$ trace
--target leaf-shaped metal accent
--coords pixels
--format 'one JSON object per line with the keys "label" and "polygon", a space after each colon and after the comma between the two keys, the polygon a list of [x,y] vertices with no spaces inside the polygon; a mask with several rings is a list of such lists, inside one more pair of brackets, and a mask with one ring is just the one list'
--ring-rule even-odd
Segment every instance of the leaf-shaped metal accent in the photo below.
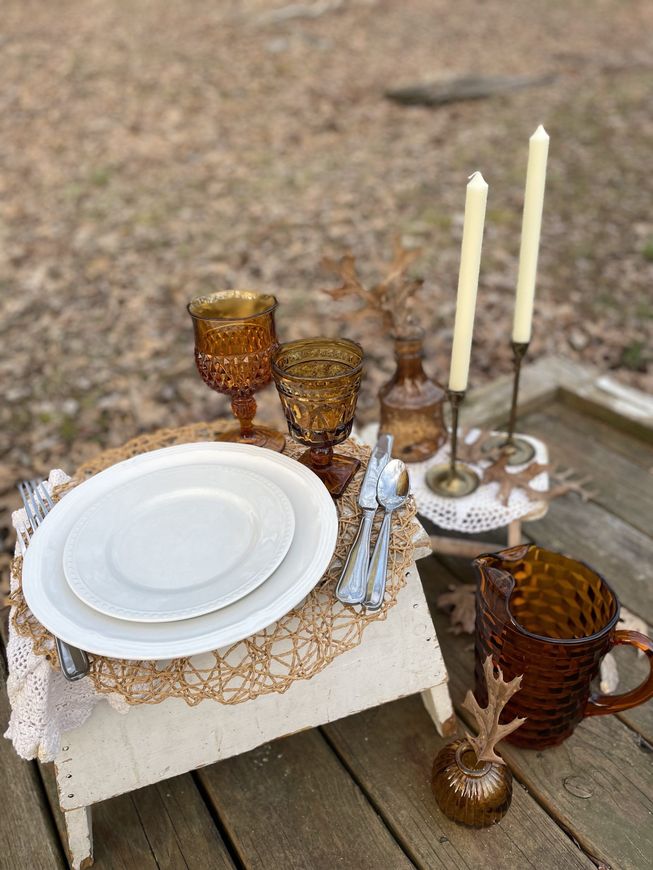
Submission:
{"label": "leaf-shaped metal accent", "polygon": [[520,688],[522,676],[518,676],[509,682],[504,682],[502,670],[497,667],[498,677],[494,677],[494,666],[491,656],[487,656],[483,666],[487,689],[488,705],[482,709],[473,694],[469,691],[462,706],[474,717],[478,728],[478,736],[473,736],[466,732],[466,738],[473,749],[479,762],[484,761],[505,764],[502,758],[494,752],[495,747],[499,741],[518,728],[526,719],[517,717],[506,725],[499,724],[500,715],[508,701]]}

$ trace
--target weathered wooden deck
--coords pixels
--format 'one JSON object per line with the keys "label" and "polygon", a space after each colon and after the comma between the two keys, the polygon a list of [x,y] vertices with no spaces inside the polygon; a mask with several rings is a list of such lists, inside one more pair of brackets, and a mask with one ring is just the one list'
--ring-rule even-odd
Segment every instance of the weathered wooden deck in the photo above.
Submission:
{"label": "weathered wooden deck", "polygon": [[[622,715],[588,718],[564,745],[540,753],[503,747],[516,779],[512,809],[499,825],[484,831],[469,831],[444,819],[431,796],[429,780],[432,761],[442,744],[419,698],[412,697],[264,746],[250,753],[94,806],[97,868],[197,868],[244,867],[258,870],[398,868],[562,868],[604,866],[642,870],[653,866],[653,702]],[[545,519],[525,526],[526,535],[539,543],[586,560],[608,577],[626,607],[653,623],[653,438],[645,408],[624,418],[618,412],[627,409],[623,397],[598,402],[589,379],[582,390],[565,387],[565,370],[527,370],[521,428],[546,438],[554,461],[592,475],[596,497],[586,505],[574,494],[555,501]],[[63,832],[49,768],[17,759],[9,742],[0,740],[0,867],[13,869],[66,867]],[[472,681],[472,638],[452,636],[447,620],[432,607],[450,677],[456,709]],[[464,560],[433,557],[419,564],[430,604],[450,584],[469,579],[471,569]],[[491,422],[508,382],[504,381],[492,392],[483,389],[469,418]],[[645,664],[619,649],[619,660],[640,677]],[[0,692],[0,722],[5,723],[9,708],[4,691]]]}

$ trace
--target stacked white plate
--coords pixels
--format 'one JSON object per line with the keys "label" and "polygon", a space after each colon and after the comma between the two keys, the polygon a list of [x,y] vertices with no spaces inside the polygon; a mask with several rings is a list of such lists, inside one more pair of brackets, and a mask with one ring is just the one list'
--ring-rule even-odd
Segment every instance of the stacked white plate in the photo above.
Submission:
{"label": "stacked white plate", "polygon": [[264,449],[237,444],[202,442],[161,449],[121,462],[76,487],[57,503],[32,539],[23,563],[23,594],[35,617],[57,637],[90,652],[111,657],[158,660],[197,654],[235,643],[270,625],[302,601],[324,573],[334,552],[338,529],[337,511],[324,485],[309,469],[289,457]]}

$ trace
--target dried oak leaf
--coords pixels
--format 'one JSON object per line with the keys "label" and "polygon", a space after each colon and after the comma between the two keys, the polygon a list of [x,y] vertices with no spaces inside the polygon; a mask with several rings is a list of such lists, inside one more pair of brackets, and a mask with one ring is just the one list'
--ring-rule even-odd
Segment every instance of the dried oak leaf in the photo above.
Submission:
{"label": "dried oak leaf", "polygon": [[387,266],[385,275],[379,282],[368,288],[362,282],[357,272],[355,258],[350,251],[338,260],[324,257],[321,264],[324,268],[338,275],[342,283],[335,288],[322,288],[322,291],[337,301],[348,298],[353,298],[362,304],[349,318],[352,322],[365,319],[371,314],[380,317],[385,328],[400,335],[409,331],[411,324],[411,299],[423,283],[423,279],[406,277],[406,272],[411,264],[420,254],[419,250],[404,248],[398,238],[394,243],[393,258]]}
{"label": "dried oak leaf", "polygon": [[476,610],[475,603],[475,584],[462,584],[457,586],[449,585],[449,591],[441,594],[437,598],[436,603],[439,608],[448,613],[451,624],[452,633],[458,635],[462,633],[473,634],[475,627]]}
{"label": "dried oak leaf", "polygon": [[499,724],[499,718],[507,702],[520,688],[522,679],[521,675],[506,683],[503,679],[501,668],[497,668],[498,676],[494,677],[494,666],[491,656],[487,656],[483,666],[487,690],[488,703],[485,708],[481,708],[473,694],[469,691],[462,706],[474,717],[478,728],[478,736],[473,736],[466,732],[466,738],[476,754],[478,760],[506,764],[494,750],[497,743],[520,726],[526,719],[517,717],[505,725]]}

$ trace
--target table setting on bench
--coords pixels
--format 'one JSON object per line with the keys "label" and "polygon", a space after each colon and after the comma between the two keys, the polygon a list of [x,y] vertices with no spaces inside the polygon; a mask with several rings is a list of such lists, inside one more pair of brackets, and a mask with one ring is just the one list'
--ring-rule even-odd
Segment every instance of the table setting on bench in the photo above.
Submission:
{"label": "table setting on bench", "polygon": [[[24,480],[19,486],[24,506],[12,516],[18,539],[11,570],[7,689],[12,710],[7,735],[21,757],[54,763],[59,802],[65,816],[70,864],[77,869],[92,863],[91,807],[95,803],[253,749],[272,740],[419,692],[440,735],[454,737],[456,727],[442,654],[415,562],[432,553],[472,556],[478,577],[471,611],[476,654],[475,687],[464,704],[477,726],[439,751],[432,770],[433,797],[444,814],[465,826],[482,827],[499,822],[511,805],[512,777],[495,745],[503,739],[538,751],[566,740],[584,717],[626,710],[653,696],[653,643],[642,632],[617,629],[620,602],[602,577],[582,562],[522,541],[521,521],[544,516],[550,500],[572,483],[555,484],[544,440],[515,432],[520,368],[530,340],[548,138],[540,126],[531,139],[512,347],[516,366],[508,431],[461,430],[457,418],[467,389],[488,184],[476,172],[467,185],[458,293],[447,391],[422,369],[422,333],[414,317],[413,297],[422,282],[405,274],[415,255],[397,245],[388,277],[368,291],[359,278],[351,254],[330,265],[344,283],[327,291],[335,299],[355,295],[366,314],[378,313],[394,338],[397,370],[380,391],[379,423],[353,427],[366,353],[350,338],[322,336],[279,342],[275,318],[278,302],[272,293],[226,288],[190,300],[196,370],[209,388],[229,397],[236,422],[223,419],[152,431],[95,455],[70,474],[54,468],[46,480]],[[637,648],[651,660],[651,673],[639,687],[615,696],[591,688],[605,654],[621,643]],[[287,425],[287,434],[256,420],[256,392],[274,383]],[[508,548],[477,539],[476,535],[506,529]],[[435,524],[438,534],[427,534],[419,518]],[[445,398],[451,407],[450,426],[444,424]]]}
{"label": "table setting on bench", "polygon": [[[206,384],[231,396],[238,428],[223,420],[149,433],[101,454],[69,475],[54,469],[46,480],[20,483],[24,507],[13,515],[18,542],[12,568],[8,690],[12,711],[7,735],[23,757],[55,762],[60,803],[65,813],[71,862],[78,867],[91,857],[90,805],[100,800],[258,746],[262,742],[420,691],[440,733],[452,733],[452,710],[439,646],[415,567],[415,559],[430,554],[430,542],[416,518],[404,462],[391,458],[393,437],[382,435],[373,451],[349,438],[362,375],[363,349],[347,339],[314,338],[280,344],[275,336],[275,297],[236,289],[194,299],[188,306],[195,328],[195,362]],[[254,392],[274,379],[292,438],[255,422]]]}

